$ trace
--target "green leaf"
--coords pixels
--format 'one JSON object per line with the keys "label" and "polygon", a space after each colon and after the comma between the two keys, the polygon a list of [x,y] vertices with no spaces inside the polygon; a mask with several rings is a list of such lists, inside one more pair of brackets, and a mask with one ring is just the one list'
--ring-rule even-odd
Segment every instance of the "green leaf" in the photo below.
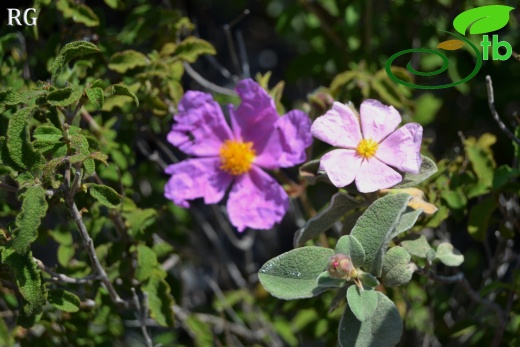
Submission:
{"label": "green leaf", "polygon": [[349,308],[354,315],[358,320],[362,322],[367,320],[371,318],[375,312],[377,308],[378,304],[378,299],[377,292],[372,289],[368,289],[362,290],[356,285],[351,285],[347,291],[347,300]]}
{"label": "green leaf", "polygon": [[137,246],[137,268],[135,274],[135,278],[140,281],[143,282],[149,278],[152,274],[151,270],[159,265],[158,263],[156,255],[154,251],[148,247],[141,244]]}
{"label": "green leaf", "polygon": [[350,256],[353,265],[356,269],[360,267],[364,264],[365,260],[365,253],[363,247],[355,237],[351,235],[346,235],[341,237],[338,241],[336,245],[335,252]]}
{"label": "green leaf", "polygon": [[105,206],[112,208],[116,208],[121,202],[121,198],[119,194],[112,188],[105,185],[101,185],[92,183],[85,184],[88,188],[88,193],[100,203]]}
{"label": "green leaf", "polygon": [[520,170],[516,168],[511,168],[510,166],[506,165],[502,165],[495,170],[493,177],[493,181],[492,186],[493,190],[497,190],[501,188],[505,185],[512,179],[517,177],[520,176]]}
{"label": "green leaf", "polygon": [[392,189],[413,187],[417,185],[431,176],[438,171],[437,167],[434,161],[427,157],[421,155],[422,159],[422,163],[418,174],[413,174],[405,173],[402,181],[397,185],[392,187]]}
{"label": "green leaf", "polygon": [[216,51],[214,47],[208,42],[199,38],[192,36],[188,36],[181,42],[177,46],[175,52],[176,56],[185,61],[190,63],[194,63],[200,55],[205,54],[215,55]]}
{"label": "green leaf", "polygon": [[5,137],[1,136],[0,137],[0,165],[4,165],[9,171],[17,171],[20,169],[18,165],[12,160],[8,151],[8,150]]}
{"label": "green leaf", "polygon": [[67,312],[78,312],[80,308],[81,303],[79,298],[74,294],[62,289],[49,290],[47,299],[50,304],[56,308],[62,311]]}
{"label": "green leaf", "polygon": [[469,214],[468,229],[468,233],[475,239],[481,241],[485,239],[490,220],[494,211],[498,206],[495,196],[488,196],[477,204],[472,206]]}
{"label": "green leaf", "polygon": [[33,116],[34,108],[24,108],[14,114],[9,121],[7,131],[7,139],[6,143],[9,154],[9,156],[18,167],[22,169],[31,169],[34,167],[43,163],[43,158],[40,153],[37,153],[30,141],[30,138],[28,124],[28,119]]}
{"label": "green leaf", "polygon": [[318,286],[323,287],[331,287],[338,288],[342,286],[345,282],[345,280],[331,277],[328,271],[323,271],[318,277],[317,282]]}
{"label": "green leaf", "polygon": [[330,258],[334,253],[333,249],[317,247],[301,247],[282,254],[270,260],[263,265],[258,273],[259,279],[265,289],[275,297],[288,300],[302,298],[309,298],[318,295],[327,289],[318,287],[317,278],[326,268]]}
{"label": "green leaf", "polygon": [[370,273],[364,272],[360,272],[362,273],[358,274],[359,278],[365,287],[373,288],[379,285],[379,281],[372,275]]}
{"label": "green leaf", "polygon": [[105,90],[105,96],[108,97],[115,95],[117,95],[128,96],[132,98],[136,105],[137,106],[139,106],[139,101],[136,95],[129,90],[128,87],[121,84],[117,84],[109,86]]}
{"label": "green leaf", "polygon": [[54,84],[58,76],[61,72],[64,66],[72,59],[87,54],[98,53],[99,51],[98,47],[92,43],[87,41],[76,41],[67,44],[61,49],[58,55],[54,61],[51,67],[51,74],[52,72],[51,83]]}
{"label": "green leaf", "polygon": [[444,190],[441,192],[441,196],[446,202],[448,206],[452,209],[456,210],[465,208],[467,204],[467,199],[462,190],[459,186],[453,190]]}
{"label": "green leaf", "polygon": [[99,19],[92,9],[85,5],[81,3],[73,1],[67,0],[58,0],[57,4],[57,8],[62,12],[64,17],[72,19],[75,23],[81,23],[88,27],[94,27],[100,25]]}
{"label": "green leaf", "polygon": [[339,218],[352,209],[358,207],[361,203],[345,193],[339,192],[332,197],[329,206],[307,221],[303,228],[295,233],[294,241],[295,247],[302,246],[306,242],[317,236],[331,227]]}
{"label": "green leaf", "polygon": [[24,300],[23,305],[23,315],[26,319],[27,324],[33,324],[37,322],[41,316],[45,302],[45,289],[42,284],[41,276],[41,272],[34,262],[30,251],[25,254],[16,253],[13,249],[0,248],[1,258],[1,262],[9,267]]}
{"label": "green leaf", "polygon": [[104,102],[104,92],[102,88],[96,87],[92,87],[94,88],[89,88],[85,90],[86,94],[88,98],[92,104],[95,110],[101,110],[103,106]]}
{"label": "green leaf", "polygon": [[148,294],[148,300],[150,312],[150,316],[157,321],[157,323],[163,326],[173,327],[174,323],[173,308],[174,301],[170,292],[170,288],[167,282],[157,276],[151,276],[142,290]]}
{"label": "green leaf", "polygon": [[390,237],[391,239],[408,230],[412,228],[415,224],[418,218],[423,211],[421,209],[415,210],[408,208],[407,207],[407,212],[403,213],[395,230]]}
{"label": "green leaf", "polygon": [[40,186],[32,186],[27,188],[18,195],[22,202],[21,210],[18,214],[15,222],[16,228],[13,233],[12,244],[13,249],[18,253],[25,254],[29,251],[31,243],[35,241],[38,235],[38,228],[41,222],[41,220],[46,214],[48,206],[45,196],[46,191]]}
{"label": "green leaf", "polygon": [[491,187],[493,182],[493,175],[495,166],[496,166],[490,146],[496,142],[496,136],[485,132],[477,141],[472,136],[464,141],[467,156],[473,167],[473,169],[479,180],[479,182],[483,184],[487,187]]}
{"label": "green leaf", "polygon": [[51,126],[41,126],[37,128],[36,128],[33,134],[33,137],[38,140],[54,143],[59,143],[63,136],[62,131],[59,129],[55,127]]}
{"label": "green leaf", "polygon": [[402,247],[396,246],[389,249],[385,256],[382,271],[381,282],[386,286],[393,287],[403,285],[409,282],[413,275],[413,271],[410,267],[409,264],[411,257],[407,250]]}
{"label": "green leaf", "polygon": [[65,107],[70,105],[76,102],[81,98],[83,94],[83,90],[76,86],[70,86],[72,87],[67,87],[55,90],[47,95],[47,101],[50,105],[55,106],[60,106]]}
{"label": "green leaf", "polygon": [[401,219],[401,215],[406,209],[407,203],[413,197],[407,194],[391,194],[383,197],[375,201],[363,214],[358,220],[351,233],[361,244],[365,252],[365,260],[364,269],[377,277],[381,275],[381,269],[383,262],[383,257],[392,236]]}
{"label": "green leaf", "polygon": [[456,249],[450,243],[442,242],[437,248],[435,260],[436,259],[440,260],[443,263],[448,266],[459,266],[464,260],[464,256]]}
{"label": "green leaf", "polygon": [[377,347],[395,346],[400,340],[403,328],[403,324],[399,313],[393,302],[380,292],[376,292],[378,297],[377,307],[370,319],[362,322],[358,320],[349,307],[346,307],[339,324],[339,343],[341,347]]}
{"label": "green leaf", "polygon": [[489,5],[485,6],[482,6],[467,10],[458,15],[453,21],[453,26],[460,34],[465,35],[468,28],[470,28],[469,33],[472,34],[483,34],[499,30],[508,24],[510,17],[509,12],[514,9],[514,7],[499,5]]}
{"label": "green leaf", "polygon": [[422,258],[427,258],[428,253],[432,250],[425,236],[421,235],[418,239],[414,240],[409,240],[403,241],[401,242],[401,246],[407,250],[410,255],[416,256]]}
{"label": "green leaf", "polygon": [[138,67],[145,66],[147,65],[147,57],[143,54],[137,51],[133,50],[126,50],[121,52],[115,53],[110,59],[108,66],[111,69],[120,73],[124,73],[128,70]]}

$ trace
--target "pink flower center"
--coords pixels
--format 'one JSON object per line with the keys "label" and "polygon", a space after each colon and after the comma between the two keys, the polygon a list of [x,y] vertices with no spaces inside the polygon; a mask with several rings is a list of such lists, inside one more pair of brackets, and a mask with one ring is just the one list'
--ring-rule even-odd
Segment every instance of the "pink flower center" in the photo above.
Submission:
{"label": "pink flower center", "polygon": [[253,142],[244,142],[233,140],[226,140],[221,146],[219,155],[221,160],[221,164],[220,169],[232,175],[240,175],[249,172],[256,157],[256,152],[253,148]]}
{"label": "pink flower center", "polygon": [[362,157],[366,159],[368,159],[374,156],[378,150],[379,144],[370,138],[368,139],[362,139],[359,143],[356,149],[356,152]]}

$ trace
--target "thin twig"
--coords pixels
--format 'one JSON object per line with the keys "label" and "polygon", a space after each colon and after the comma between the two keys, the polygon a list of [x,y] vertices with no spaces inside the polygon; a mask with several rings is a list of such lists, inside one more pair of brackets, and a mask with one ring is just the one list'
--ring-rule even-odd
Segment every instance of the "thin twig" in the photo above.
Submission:
{"label": "thin twig", "polygon": [[221,87],[207,80],[192,68],[186,61],[183,65],[187,74],[191,77],[198,83],[205,88],[213,92],[220,94],[232,96],[236,96],[236,93],[232,90],[227,88]]}
{"label": "thin twig", "polygon": [[12,186],[6,183],[2,182],[0,182],[0,189],[3,189],[10,192],[14,192],[14,193],[18,192],[18,188]]}
{"label": "thin twig", "polygon": [[136,314],[137,318],[140,323],[141,330],[143,334],[145,341],[146,347],[153,347],[153,343],[148,333],[147,326],[146,322],[148,317],[148,297],[146,293],[144,293],[143,302],[142,306],[137,295],[135,288],[131,288],[132,293],[133,301],[136,308]]}
{"label": "thin twig", "polygon": [[51,280],[55,282],[67,283],[78,284],[82,284],[92,282],[101,278],[97,275],[92,275],[82,278],[76,278],[70,277],[66,275],[58,273],[52,270],[48,267],[40,260],[36,258],[33,258],[38,267],[43,271],[47,273],[51,276]]}
{"label": "thin twig", "polygon": [[[495,303],[482,297],[476,292],[473,289],[465,277],[463,273],[458,273],[452,276],[441,276],[427,269],[417,267],[413,264],[416,272],[438,282],[447,284],[460,283],[471,300],[484,306],[493,311],[497,316],[498,322],[498,326],[505,326],[507,323],[507,315],[501,307]],[[500,346],[501,341],[501,337],[499,333],[496,333],[492,346],[496,347]]]}
{"label": "thin twig", "polygon": [[197,319],[205,323],[210,324],[217,327],[221,327],[226,326],[229,330],[231,332],[236,335],[244,338],[251,342],[262,342],[266,336],[265,332],[261,330],[253,331],[249,329],[245,326],[241,324],[230,322],[220,317],[214,316],[209,314],[201,313],[191,313],[178,305],[174,305],[175,318],[184,323],[188,319],[190,315],[194,315]]}
{"label": "thin twig", "polygon": [[105,286],[112,300],[117,304],[125,306],[129,306],[127,302],[121,299],[109,279],[96,254],[96,253],[92,238],[90,236],[82,219],[82,216],[73,200],[69,198],[67,200],[69,211],[77,226],[85,248],[91,260],[92,264],[97,272],[100,279]]}
{"label": "thin twig", "polygon": [[498,114],[494,105],[494,96],[492,82],[491,78],[488,74],[486,77],[486,81],[488,98],[488,102],[491,113],[493,117],[497,123],[499,127],[510,139],[518,144],[520,144],[520,139],[515,136],[505,125],[501,120]]}

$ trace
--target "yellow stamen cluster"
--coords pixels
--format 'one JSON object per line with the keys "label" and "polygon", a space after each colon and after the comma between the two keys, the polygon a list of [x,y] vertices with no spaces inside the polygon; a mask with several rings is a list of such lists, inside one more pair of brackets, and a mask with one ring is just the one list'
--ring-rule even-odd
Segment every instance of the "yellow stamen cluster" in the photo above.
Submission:
{"label": "yellow stamen cluster", "polygon": [[219,155],[221,160],[221,164],[220,169],[232,175],[241,175],[250,171],[253,162],[256,156],[256,152],[253,148],[253,142],[244,142],[232,140],[226,140],[220,149]]}
{"label": "yellow stamen cluster", "polygon": [[362,139],[359,143],[356,149],[356,152],[361,156],[366,159],[368,159],[374,156],[378,150],[379,144],[370,138],[371,139]]}

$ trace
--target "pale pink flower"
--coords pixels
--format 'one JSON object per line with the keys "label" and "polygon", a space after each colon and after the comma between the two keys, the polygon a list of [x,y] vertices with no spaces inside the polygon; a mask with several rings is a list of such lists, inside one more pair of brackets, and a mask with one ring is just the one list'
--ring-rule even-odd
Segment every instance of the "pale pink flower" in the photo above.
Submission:
{"label": "pale pink flower", "polygon": [[367,99],[361,104],[359,117],[351,108],[338,102],[334,103],[332,109],[315,120],[311,128],[312,136],[339,148],[325,154],[320,160],[320,169],[325,171],[333,184],[337,187],[343,187],[355,181],[358,191],[365,193],[391,187],[402,181],[402,173],[418,174],[422,160],[420,153],[423,129],[418,123],[409,123],[396,130],[397,126],[401,123],[401,116],[394,107],[384,105],[376,100]]}

